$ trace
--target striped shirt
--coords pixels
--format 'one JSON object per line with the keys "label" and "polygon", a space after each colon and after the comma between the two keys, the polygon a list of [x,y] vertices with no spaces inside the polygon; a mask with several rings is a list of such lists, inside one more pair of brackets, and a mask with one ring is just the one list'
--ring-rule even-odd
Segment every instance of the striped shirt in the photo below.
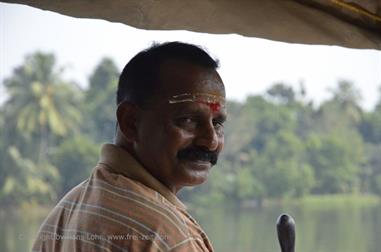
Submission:
{"label": "striped shirt", "polygon": [[154,251],[177,251],[181,252],[196,251],[213,251],[212,246],[205,233],[198,224],[187,212],[185,207],[175,195],[149,173],[126,151],[112,144],[104,144],[102,148],[100,161],[94,169],[90,177],[74,188],[62,198],[45,220],[40,229],[33,247],[33,251],[127,251],[133,252]]}

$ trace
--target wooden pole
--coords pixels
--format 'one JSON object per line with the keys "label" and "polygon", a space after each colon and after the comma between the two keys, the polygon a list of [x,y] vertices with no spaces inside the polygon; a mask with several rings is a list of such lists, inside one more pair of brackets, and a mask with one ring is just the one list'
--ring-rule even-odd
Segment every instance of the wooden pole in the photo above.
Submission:
{"label": "wooden pole", "polygon": [[278,217],[276,227],[277,225],[277,231],[279,243],[281,248],[281,252],[295,252],[295,222],[293,218],[290,215],[286,214],[282,214]]}

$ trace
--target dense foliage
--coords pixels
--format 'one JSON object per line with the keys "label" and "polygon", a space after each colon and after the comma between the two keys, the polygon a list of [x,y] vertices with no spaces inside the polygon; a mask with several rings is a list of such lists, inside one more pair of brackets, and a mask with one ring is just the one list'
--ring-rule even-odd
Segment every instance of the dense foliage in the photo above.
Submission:
{"label": "dense foliage", "polygon": [[[183,190],[181,196],[184,200],[199,204],[228,200],[238,203],[250,202],[259,203],[268,198],[300,197],[311,194],[361,193],[381,195],[381,89],[378,103],[372,111],[364,111],[359,105],[360,93],[350,81],[340,81],[331,92],[331,98],[317,107],[306,98],[306,91],[303,86],[297,91],[282,83],[275,84],[264,95],[248,97],[245,102],[228,102],[228,121],[225,127],[225,149],[208,182],[202,186]],[[11,207],[26,203],[50,204],[89,175],[97,161],[100,143],[112,141],[115,128],[115,93],[119,71],[111,59],[103,59],[96,67],[89,79],[88,89],[82,90],[76,84],[62,80],[62,71],[57,68],[54,55],[38,52],[26,57],[23,64],[15,69],[12,75],[3,82],[8,97],[0,109],[0,160],[0,207]]]}

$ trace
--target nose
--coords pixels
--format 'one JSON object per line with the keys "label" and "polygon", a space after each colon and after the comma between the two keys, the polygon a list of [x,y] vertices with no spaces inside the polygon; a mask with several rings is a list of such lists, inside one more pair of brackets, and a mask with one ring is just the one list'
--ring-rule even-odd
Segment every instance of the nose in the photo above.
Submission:
{"label": "nose", "polygon": [[195,141],[196,145],[204,148],[210,151],[214,151],[217,150],[219,143],[219,137],[213,124],[212,123],[208,123],[199,127]]}

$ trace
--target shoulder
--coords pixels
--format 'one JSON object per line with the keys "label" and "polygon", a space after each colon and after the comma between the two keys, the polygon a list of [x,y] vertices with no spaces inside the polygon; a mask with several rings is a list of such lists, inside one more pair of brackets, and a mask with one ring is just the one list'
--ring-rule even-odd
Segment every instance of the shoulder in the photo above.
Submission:
{"label": "shoulder", "polygon": [[[60,201],[47,218],[41,228],[39,235],[41,239],[37,241],[35,246],[40,247],[46,246],[71,247],[86,246],[87,249],[93,246],[112,249],[111,251],[122,251],[126,250],[131,251],[185,251],[193,246],[206,248],[208,241],[201,229],[185,212],[177,208],[155,191],[141,184],[126,177],[108,173],[106,170],[97,169],[90,178],[73,189]],[[65,236],[72,239],[60,239]],[[195,251],[204,251],[204,249],[198,249]]]}

